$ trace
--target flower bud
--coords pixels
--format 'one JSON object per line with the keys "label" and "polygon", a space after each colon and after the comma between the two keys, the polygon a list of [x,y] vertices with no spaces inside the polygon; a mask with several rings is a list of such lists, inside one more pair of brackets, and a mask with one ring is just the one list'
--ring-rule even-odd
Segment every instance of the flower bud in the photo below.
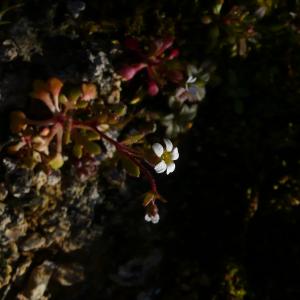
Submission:
{"label": "flower bud", "polygon": [[158,94],[159,90],[159,88],[155,81],[150,81],[148,84],[148,91],[149,95],[154,96]]}

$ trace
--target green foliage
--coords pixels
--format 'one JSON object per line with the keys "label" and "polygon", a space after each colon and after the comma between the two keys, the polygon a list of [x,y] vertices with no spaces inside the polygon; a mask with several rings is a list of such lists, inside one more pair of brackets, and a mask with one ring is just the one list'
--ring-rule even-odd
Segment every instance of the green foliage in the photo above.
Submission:
{"label": "green foliage", "polygon": [[121,158],[122,164],[126,171],[129,175],[135,177],[139,177],[140,175],[140,170],[139,166],[138,166],[128,158],[124,156],[122,157]]}

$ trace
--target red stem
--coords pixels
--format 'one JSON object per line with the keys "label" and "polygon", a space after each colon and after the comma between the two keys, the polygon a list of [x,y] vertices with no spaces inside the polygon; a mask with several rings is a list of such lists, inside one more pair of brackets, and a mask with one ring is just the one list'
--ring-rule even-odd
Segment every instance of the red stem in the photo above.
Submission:
{"label": "red stem", "polygon": [[119,143],[107,135],[97,128],[97,126],[93,125],[87,125],[81,124],[81,125],[77,123],[77,124],[73,126],[87,129],[91,129],[99,133],[101,137],[107,140],[107,141],[115,146],[117,150],[130,159],[134,164],[138,166],[144,175],[148,180],[150,184],[152,192],[156,194],[158,194],[156,183],[154,178],[147,168],[135,157],[134,158],[134,153],[131,153],[129,149],[123,145]]}
{"label": "red stem", "polygon": [[129,159],[138,166],[140,167],[140,169],[145,176],[148,180],[150,184],[152,192],[156,194],[158,194],[156,183],[152,175],[146,167],[139,161],[135,158],[131,156],[128,154],[126,154]]}

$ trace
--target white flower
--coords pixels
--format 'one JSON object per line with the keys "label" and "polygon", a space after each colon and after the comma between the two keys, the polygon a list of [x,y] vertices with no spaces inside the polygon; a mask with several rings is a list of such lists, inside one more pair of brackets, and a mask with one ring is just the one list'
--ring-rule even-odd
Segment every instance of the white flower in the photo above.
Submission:
{"label": "white flower", "polygon": [[174,161],[178,159],[179,158],[179,154],[178,149],[176,146],[174,149],[172,142],[168,139],[164,139],[165,146],[165,150],[164,148],[161,144],[157,143],[153,144],[152,148],[154,152],[161,160],[158,164],[156,164],[154,168],[157,173],[162,173],[166,171],[167,175],[171,173],[175,170],[175,165]]}
{"label": "white flower", "polygon": [[197,81],[197,77],[189,76],[186,82],[187,84],[190,83],[195,83]]}
{"label": "white flower", "polygon": [[156,214],[152,216],[153,215],[146,214],[145,217],[145,221],[150,222],[154,223],[152,224],[157,224],[159,222],[160,218],[159,214],[157,212]]}

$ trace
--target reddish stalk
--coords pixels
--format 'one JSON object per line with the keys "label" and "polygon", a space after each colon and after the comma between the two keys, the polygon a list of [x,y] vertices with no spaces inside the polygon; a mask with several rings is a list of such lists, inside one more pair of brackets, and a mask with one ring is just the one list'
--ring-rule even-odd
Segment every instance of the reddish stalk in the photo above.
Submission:
{"label": "reddish stalk", "polygon": [[[139,154],[129,148],[125,145],[123,145],[110,137],[97,128],[98,124],[94,121],[80,122],[82,121],[73,121],[72,126],[71,124],[72,129],[78,128],[83,129],[94,131],[98,133],[102,138],[108,141],[108,142],[116,147],[116,150],[124,155],[136,165],[140,168],[141,171],[148,180],[151,187],[151,191],[156,194],[158,194],[156,183],[154,178],[147,168],[141,163],[140,159]],[[55,117],[48,120],[43,121],[27,120],[28,124],[32,125],[43,126],[50,126],[54,125],[51,131],[51,135],[48,138],[49,144],[56,134],[57,142],[57,152],[61,153],[63,130],[62,132],[63,123],[65,120],[65,114],[60,114]]]}
{"label": "reddish stalk", "polygon": [[152,192],[156,194],[158,194],[156,183],[152,175],[146,167],[135,157],[134,158],[134,153],[130,152],[128,148],[119,143],[108,136],[96,127],[92,129],[96,130],[99,133],[101,137],[105,139],[116,147],[116,149],[124,155],[136,165],[138,166],[144,175],[148,180],[150,184]]}

